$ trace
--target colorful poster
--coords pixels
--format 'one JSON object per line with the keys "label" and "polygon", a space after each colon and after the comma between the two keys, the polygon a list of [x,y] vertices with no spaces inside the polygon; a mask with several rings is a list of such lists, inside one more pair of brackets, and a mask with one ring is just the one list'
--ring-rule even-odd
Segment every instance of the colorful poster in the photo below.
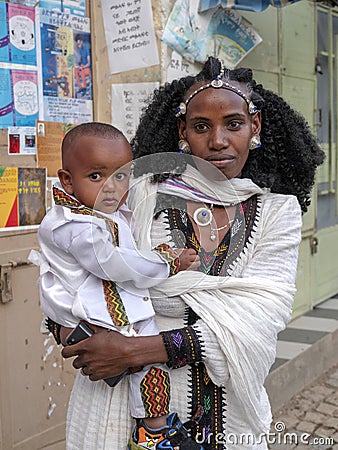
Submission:
{"label": "colorful poster", "polygon": [[8,155],[19,155],[36,154],[36,131],[35,127],[8,127]]}
{"label": "colorful poster", "polygon": [[131,0],[126,2],[122,2],[114,0],[101,0],[104,25],[111,73],[116,73],[150,66],[159,64],[159,60],[152,15],[151,0]]}
{"label": "colorful poster", "polygon": [[256,12],[260,12],[266,9],[271,5],[280,8],[297,2],[301,0],[200,0],[199,9],[200,12],[206,11],[206,10],[220,6],[224,8],[231,8],[235,9],[251,11]]}
{"label": "colorful poster", "polygon": [[37,61],[36,57],[35,24],[35,9],[29,7],[11,4],[8,4],[1,2],[0,7],[0,61],[3,62],[30,65],[36,66]]}
{"label": "colorful poster", "polygon": [[11,70],[13,69],[0,68],[0,128],[6,128],[9,126],[35,126],[35,122],[38,118],[38,100],[37,71]]}
{"label": "colorful poster", "polygon": [[0,167],[0,228],[5,229],[12,227],[17,227],[37,225],[41,223],[41,221],[46,213],[46,170],[39,168],[18,168]]}
{"label": "colorful poster", "polygon": [[204,62],[208,55],[212,55],[223,60],[226,66],[230,68],[236,67],[248,53],[254,49],[262,40],[258,34],[249,24],[246,20],[231,9],[224,10],[220,8],[208,10],[202,14],[198,14],[198,0],[177,0],[170,15],[162,36],[162,40],[174,50],[190,62]]}
{"label": "colorful poster", "polygon": [[86,16],[86,4],[85,0],[40,0],[39,5],[43,8],[55,10],[63,12],[70,14],[81,16]]}
{"label": "colorful poster", "polygon": [[25,6],[34,7],[36,6],[37,1],[35,0],[9,0],[9,3],[20,4]]}
{"label": "colorful poster", "polygon": [[39,65],[42,69],[39,78],[40,119],[46,121],[68,123],[80,123],[92,120],[92,77],[90,31],[90,23],[88,18],[41,8],[38,15],[39,31],[37,36]]}

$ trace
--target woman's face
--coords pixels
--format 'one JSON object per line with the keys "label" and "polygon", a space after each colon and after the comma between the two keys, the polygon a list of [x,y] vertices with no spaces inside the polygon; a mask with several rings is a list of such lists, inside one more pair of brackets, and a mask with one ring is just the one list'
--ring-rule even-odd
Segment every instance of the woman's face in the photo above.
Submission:
{"label": "woman's face", "polygon": [[[209,88],[200,92],[193,97],[187,106],[186,121],[179,120],[179,135],[189,143],[192,155],[208,161],[223,173],[229,179],[240,176],[249,154],[249,143],[253,135],[260,133],[261,121],[260,111],[251,116],[248,111],[248,106],[243,98],[231,91],[221,88]],[[187,94],[188,95],[196,89],[199,85],[194,85]],[[239,84],[233,83],[237,88],[244,89]]]}

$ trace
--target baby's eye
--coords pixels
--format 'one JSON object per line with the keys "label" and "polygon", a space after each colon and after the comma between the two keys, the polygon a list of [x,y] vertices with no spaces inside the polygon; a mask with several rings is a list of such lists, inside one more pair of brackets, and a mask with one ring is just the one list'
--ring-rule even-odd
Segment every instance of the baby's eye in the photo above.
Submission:
{"label": "baby's eye", "polygon": [[92,180],[97,181],[101,179],[101,175],[98,173],[93,173],[89,175],[89,178]]}
{"label": "baby's eye", "polygon": [[124,180],[128,175],[125,173],[120,172],[120,173],[115,174],[115,178],[120,181]]}

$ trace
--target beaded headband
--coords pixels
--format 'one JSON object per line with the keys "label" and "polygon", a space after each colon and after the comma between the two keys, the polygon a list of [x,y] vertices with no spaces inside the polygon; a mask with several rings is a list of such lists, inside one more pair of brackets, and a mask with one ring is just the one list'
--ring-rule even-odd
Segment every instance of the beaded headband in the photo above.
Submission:
{"label": "beaded headband", "polygon": [[221,80],[224,75],[224,66],[221,61],[221,69],[219,74],[210,82],[206,84],[201,86],[190,94],[190,95],[185,101],[181,102],[177,109],[176,118],[186,114],[187,107],[192,98],[200,92],[209,88],[214,88],[218,89],[220,88],[224,89],[229,90],[240,96],[247,103],[248,107],[248,111],[250,115],[254,114],[259,110],[254,104],[251,99],[238,88],[225,81]]}

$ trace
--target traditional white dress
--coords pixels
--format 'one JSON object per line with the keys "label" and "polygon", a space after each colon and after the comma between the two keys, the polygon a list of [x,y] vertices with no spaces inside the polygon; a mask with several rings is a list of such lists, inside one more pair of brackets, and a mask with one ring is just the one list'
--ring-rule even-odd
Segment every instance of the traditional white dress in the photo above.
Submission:
{"label": "traditional white dress", "polygon": [[[226,271],[217,276],[191,271],[181,272],[152,289],[153,304],[156,312],[156,320],[160,330],[174,330],[191,324],[198,334],[203,352],[203,362],[171,370],[171,410],[177,411],[182,421],[189,419],[199,403],[203,405],[205,413],[194,432],[195,439],[203,443],[205,450],[264,450],[268,448],[263,435],[269,431],[271,420],[270,405],[263,383],[275,358],[277,335],[286,325],[291,317],[297,267],[298,247],[301,240],[301,211],[296,197],[271,193],[258,187],[246,179],[234,179],[224,184],[206,180],[191,167],[181,176],[184,182],[210,196],[216,192],[221,202],[236,203],[243,220],[238,219],[237,224],[231,228],[227,255],[223,261]],[[126,448],[133,424],[128,407],[127,379],[112,391],[102,382],[93,382],[79,373],[76,378],[69,405],[67,424],[67,450],[122,450]],[[149,207],[136,212],[137,223],[141,226],[139,245],[143,248],[149,248],[160,242],[175,244],[177,233],[173,225],[180,213],[172,220],[173,211],[164,210],[149,230],[141,224],[148,224],[155,207],[157,186],[148,182],[145,176],[132,191],[131,204],[134,210],[146,198]],[[161,186],[162,193],[170,192],[170,187]]]}

